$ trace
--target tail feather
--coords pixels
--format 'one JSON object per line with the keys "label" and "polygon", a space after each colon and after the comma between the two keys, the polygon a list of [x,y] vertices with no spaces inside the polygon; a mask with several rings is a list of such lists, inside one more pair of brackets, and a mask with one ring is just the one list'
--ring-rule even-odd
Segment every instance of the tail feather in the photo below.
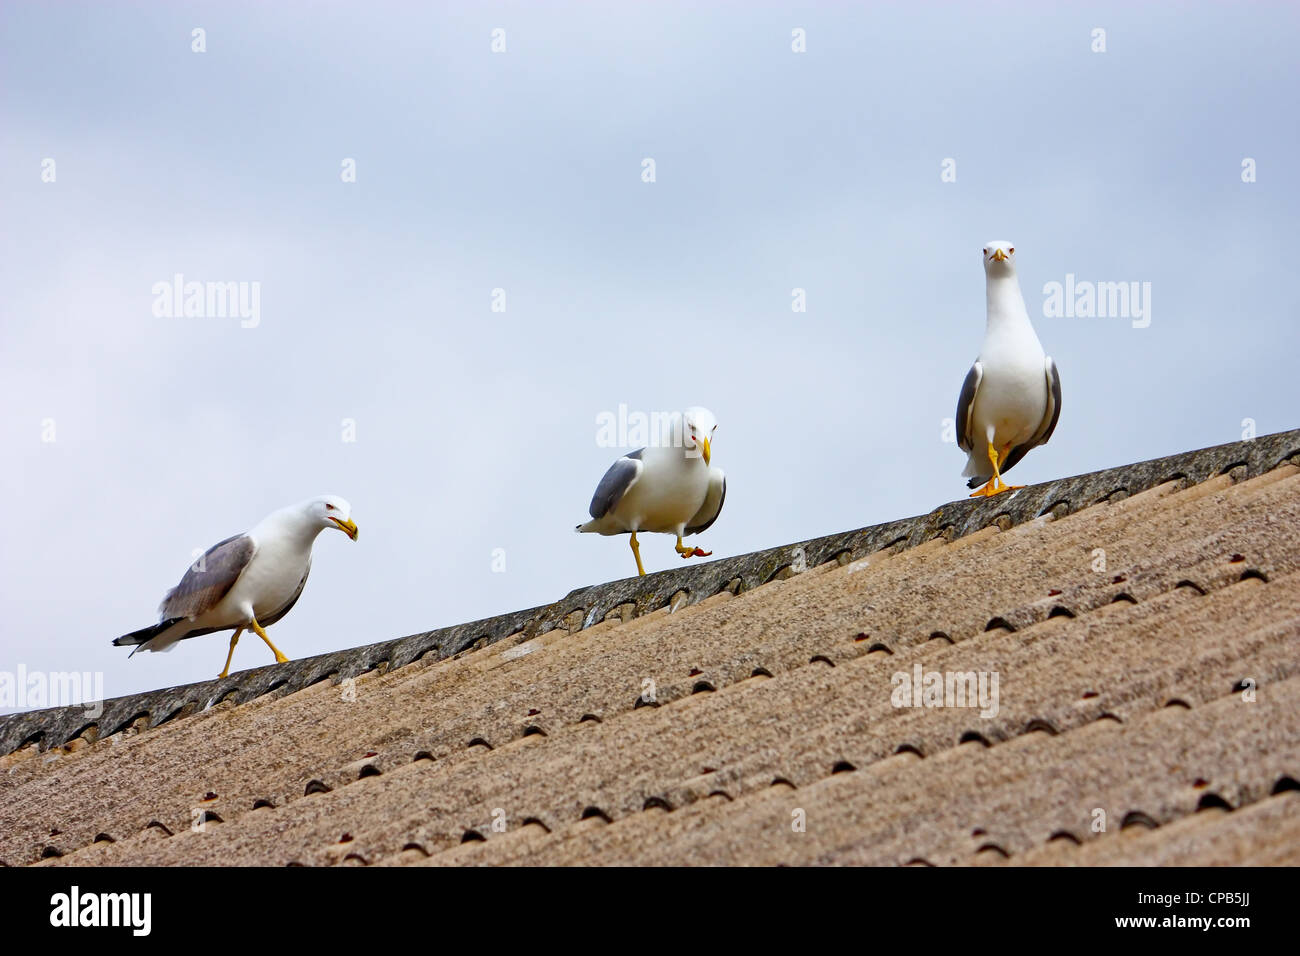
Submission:
{"label": "tail feather", "polygon": [[184,618],[172,618],[160,622],[154,625],[134,631],[116,638],[112,642],[114,646],[136,646],[130,656],[143,649],[152,651],[156,648],[146,646],[153,640],[162,635],[174,626],[184,620]]}
{"label": "tail feather", "polygon": [[115,646],[126,646],[143,644],[179,621],[181,618],[173,618],[129,633],[116,638],[111,642]]}
{"label": "tail feather", "polygon": [[961,476],[969,478],[967,486],[973,489],[987,482],[992,476],[992,471],[987,457],[972,452],[968,454],[968,459]]}

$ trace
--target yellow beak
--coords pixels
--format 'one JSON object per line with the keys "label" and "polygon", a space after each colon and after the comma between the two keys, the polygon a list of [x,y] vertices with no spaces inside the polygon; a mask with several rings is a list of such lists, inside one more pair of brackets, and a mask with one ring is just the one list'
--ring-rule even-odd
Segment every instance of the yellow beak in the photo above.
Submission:
{"label": "yellow beak", "polygon": [[1007,258],[1007,254],[1000,248],[995,250],[993,257],[995,261],[1002,261]]}
{"label": "yellow beak", "polygon": [[331,516],[330,519],[355,542],[357,540],[359,532],[357,525],[351,519],[341,519]]}
{"label": "yellow beak", "polygon": [[711,458],[711,451],[709,438],[705,437],[700,439],[697,443],[701,450],[702,456],[707,466],[710,462]]}

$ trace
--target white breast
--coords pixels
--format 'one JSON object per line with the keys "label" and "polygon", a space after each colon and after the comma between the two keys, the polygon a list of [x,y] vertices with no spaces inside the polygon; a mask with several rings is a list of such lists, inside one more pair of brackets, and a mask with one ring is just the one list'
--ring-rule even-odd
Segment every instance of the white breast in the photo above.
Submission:
{"label": "white breast", "polygon": [[196,626],[235,626],[249,623],[250,614],[261,621],[283,608],[293,597],[310,561],[311,545],[293,538],[267,537],[259,540],[255,537],[258,551],[222,601],[196,622]]}
{"label": "white breast", "polygon": [[709,480],[708,467],[701,458],[686,458],[681,448],[646,449],[643,460],[645,468],[642,476],[617,505],[619,519],[642,530],[653,532],[675,532],[691,519],[703,504],[708,491]]}
{"label": "white breast", "polygon": [[1044,351],[1026,317],[1025,322],[999,324],[989,329],[979,360],[984,371],[972,412],[972,433],[977,442],[992,432],[995,446],[1017,445],[1031,438],[1041,423],[1048,401]]}

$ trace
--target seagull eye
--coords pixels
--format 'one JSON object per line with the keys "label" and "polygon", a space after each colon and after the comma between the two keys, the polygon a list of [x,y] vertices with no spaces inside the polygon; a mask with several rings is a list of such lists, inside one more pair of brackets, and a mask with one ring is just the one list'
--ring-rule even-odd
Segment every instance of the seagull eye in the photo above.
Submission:
{"label": "seagull eye", "polygon": [[1014,247],[1010,247],[1009,250],[1009,254],[1014,254]]}
{"label": "seagull eye", "polygon": [[335,506],[332,504],[327,503],[326,505],[326,509],[329,510],[335,510]]}

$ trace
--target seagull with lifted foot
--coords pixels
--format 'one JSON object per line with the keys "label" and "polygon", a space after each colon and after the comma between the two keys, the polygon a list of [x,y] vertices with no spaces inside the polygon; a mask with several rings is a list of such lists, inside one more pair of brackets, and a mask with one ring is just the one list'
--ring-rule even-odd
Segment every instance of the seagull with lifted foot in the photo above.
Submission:
{"label": "seagull with lifted foot", "polygon": [[577,532],[607,535],[630,534],[630,542],[639,575],[646,575],[639,551],[638,532],[667,533],[676,535],[675,551],[684,559],[709,556],[713,553],[684,544],[682,537],[705,532],[717,518],[725,498],[726,485],[723,470],[711,466],[711,442],[718,423],[709,410],[693,406],[679,415],[673,415],[656,443],[618,458],[601,479],[588,509],[592,520],[576,527]]}

